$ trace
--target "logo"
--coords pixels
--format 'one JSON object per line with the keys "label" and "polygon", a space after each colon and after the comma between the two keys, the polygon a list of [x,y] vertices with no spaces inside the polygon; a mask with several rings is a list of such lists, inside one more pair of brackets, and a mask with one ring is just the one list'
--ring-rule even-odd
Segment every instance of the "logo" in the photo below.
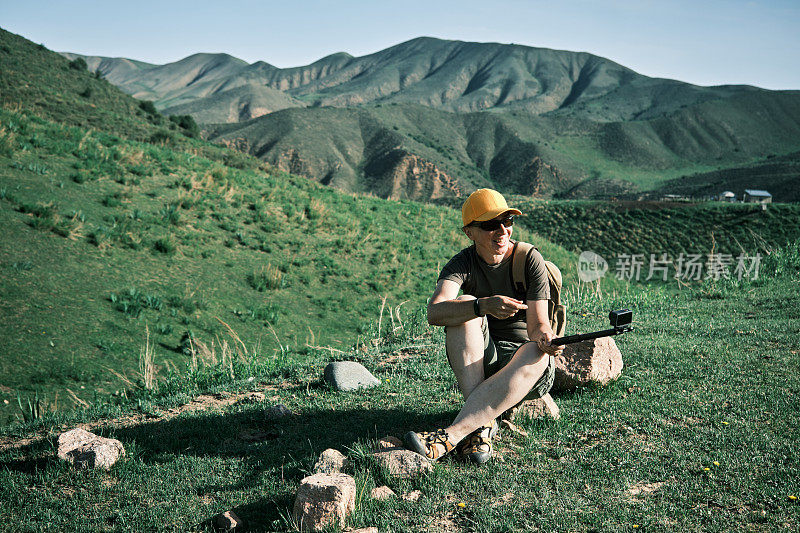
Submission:
{"label": "logo", "polygon": [[592,251],[584,251],[579,255],[578,268],[578,276],[581,281],[588,282],[596,281],[605,275],[608,270],[608,264],[603,257]]}

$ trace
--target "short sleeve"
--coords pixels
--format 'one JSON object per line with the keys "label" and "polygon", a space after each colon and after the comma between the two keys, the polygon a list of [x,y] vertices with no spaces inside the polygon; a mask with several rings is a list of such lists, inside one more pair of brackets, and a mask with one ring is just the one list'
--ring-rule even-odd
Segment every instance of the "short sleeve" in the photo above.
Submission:
{"label": "short sleeve", "polygon": [[526,300],[546,300],[550,298],[549,281],[544,259],[538,250],[533,249],[528,256],[528,261],[526,265],[528,277],[528,287],[526,295]]}
{"label": "short sleeve", "polygon": [[465,284],[469,276],[470,266],[470,262],[465,249],[454,256],[443,268],[440,273],[437,281],[446,280],[452,281],[461,286]]}

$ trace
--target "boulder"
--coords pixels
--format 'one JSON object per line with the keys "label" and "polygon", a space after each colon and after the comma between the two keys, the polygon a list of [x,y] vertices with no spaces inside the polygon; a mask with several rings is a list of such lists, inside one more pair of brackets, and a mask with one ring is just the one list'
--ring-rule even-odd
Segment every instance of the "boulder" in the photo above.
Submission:
{"label": "boulder", "polygon": [[348,463],[347,458],[342,453],[335,449],[327,449],[321,453],[321,454],[314,466],[314,473],[338,473],[343,471],[346,467]]}
{"label": "boulder", "polygon": [[58,439],[58,457],[71,463],[78,468],[101,468],[107,470],[125,453],[122,443],[115,439],[104,438],[80,428],[76,428],[60,435]]}
{"label": "boulder", "polygon": [[381,382],[369,372],[364,366],[359,363],[351,361],[343,361],[339,362],[332,362],[327,365],[324,370],[324,380],[333,387],[336,391],[351,391],[378,386]]}
{"label": "boulder", "polygon": [[350,512],[354,509],[357,490],[355,480],[347,474],[337,473],[327,474],[321,473],[310,476],[303,479],[297,493],[293,511],[294,520],[301,531],[319,531],[327,526],[337,524],[341,526]]}
{"label": "boulder", "polygon": [[244,526],[244,522],[232,511],[227,511],[222,513],[214,518],[214,525],[216,529],[229,533],[235,533],[243,530]]}
{"label": "boulder", "polygon": [[376,488],[372,489],[370,496],[372,499],[381,500],[386,500],[394,496],[395,496],[395,492],[389,487],[384,485]]}
{"label": "boulder", "polygon": [[609,337],[602,337],[597,339],[585,341],[565,346],[563,354],[555,358],[556,370],[553,391],[571,391],[580,386],[592,383],[606,384],[620,376],[623,368],[622,356],[613,338]]}
{"label": "boulder", "polygon": [[512,422],[520,418],[525,418],[534,419],[547,418],[555,420],[560,420],[560,410],[549,393],[540,398],[524,401],[508,411],[502,417]]}
{"label": "boulder", "polygon": [[405,478],[411,478],[430,471],[433,467],[431,461],[425,457],[413,451],[402,449],[391,449],[374,453],[373,456],[377,462],[386,468],[392,477]]}

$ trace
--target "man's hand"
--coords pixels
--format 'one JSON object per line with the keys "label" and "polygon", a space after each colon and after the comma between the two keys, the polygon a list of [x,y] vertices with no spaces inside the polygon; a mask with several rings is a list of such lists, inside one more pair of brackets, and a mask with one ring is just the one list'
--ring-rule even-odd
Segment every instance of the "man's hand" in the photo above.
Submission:
{"label": "man's hand", "polygon": [[557,356],[563,354],[564,346],[552,345],[551,342],[556,337],[552,332],[544,331],[539,331],[532,340],[536,342],[539,349],[543,352],[553,356]]}
{"label": "man's hand", "polygon": [[486,314],[491,315],[499,319],[506,319],[511,317],[521,310],[525,310],[529,307],[521,301],[508,297],[500,295],[495,296],[480,298],[480,307],[482,312]]}

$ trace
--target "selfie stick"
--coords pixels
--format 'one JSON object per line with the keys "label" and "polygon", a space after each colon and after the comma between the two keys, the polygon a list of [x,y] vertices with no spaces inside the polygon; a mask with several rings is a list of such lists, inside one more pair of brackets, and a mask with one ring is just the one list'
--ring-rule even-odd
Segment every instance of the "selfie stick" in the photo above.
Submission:
{"label": "selfie stick", "polygon": [[633,331],[633,327],[629,326],[625,326],[620,328],[614,328],[590,333],[573,335],[552,339],[551,344],[556,345],[564,345],[571,344],[586,340],[590,340],[602,337],[617,335],[623,333]]}
{"label": "selfie stick", "polygon": [[632,312],[626,309],[613,311],[609,315],[610,322],[613,327],[609,329],[585,334],[579,334],[556,338],[551,341],[551,345],[564,345],[571,344],[586,340],[590,340],[602,337],[611,336],[633,331],[633,327],[630,325],[632,318]]}

